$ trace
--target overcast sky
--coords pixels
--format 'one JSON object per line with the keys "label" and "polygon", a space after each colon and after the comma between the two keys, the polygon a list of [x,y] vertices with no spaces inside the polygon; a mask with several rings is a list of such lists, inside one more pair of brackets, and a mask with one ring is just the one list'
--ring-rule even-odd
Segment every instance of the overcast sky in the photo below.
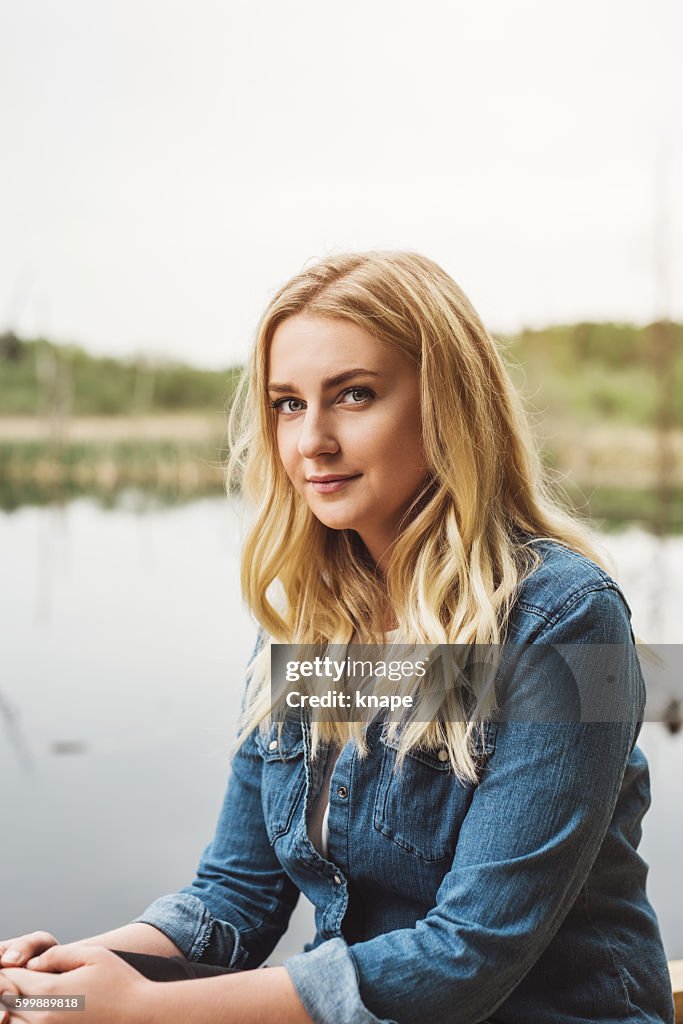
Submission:
{"label": "overcast sky", "polygon": [[[319,0],[0,0],[0,328],[74,341],[96,352],[163,354],[220,367],[244,359],[260,312],[274,289],[311,259],[341,249],[414,248],[436,259],[456,278],[494,331],[586,318],[646,321],[663,312],[682,318],[683,140],[681,49],[683,6],[678,0],[555,0],[350,0],[334,4]],[[656,277],[655,244],[657,234],[666,272]]]}

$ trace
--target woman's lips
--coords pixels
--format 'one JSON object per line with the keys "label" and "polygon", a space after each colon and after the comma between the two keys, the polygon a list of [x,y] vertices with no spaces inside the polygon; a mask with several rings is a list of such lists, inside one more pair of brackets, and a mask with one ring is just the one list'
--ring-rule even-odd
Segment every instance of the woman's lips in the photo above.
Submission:
{"label": "woman's lips", "polygon": [[315,491],[322,494],[335,492],[342,489],[356,479],[362,474],[357,474],[359,475],[325,481],[310,480],[309,482]]}

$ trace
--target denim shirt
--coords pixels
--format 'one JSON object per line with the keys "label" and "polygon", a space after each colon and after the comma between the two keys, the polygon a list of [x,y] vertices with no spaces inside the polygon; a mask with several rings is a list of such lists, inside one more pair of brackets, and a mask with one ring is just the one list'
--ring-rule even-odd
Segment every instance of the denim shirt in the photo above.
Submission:
{"label": "denim shirt", "polygon": [[637,853],[643,816],[650,803],[648,765],[636,742],[644,707],[644,684],[633,645],[629,609],[616,583],[591,561],[550,541],[538,541],[542,564],[522,584],[510,618],[508,638],[522,644],[620,644],[632,652],[625,684],[632,711],[627,720],[586,722],[490,721],[478,740],[479,781],[463,784],[435,751],[413,750],[399,775],[392,771],[397,751],[379,722],[368,728],[369,755],[361,759],[351,742],[341,750],[330,783],[328,860],[308,840],[305,814],[320,788],[323,759],[310,757],[310,722],[287,720],[279,749],[274,725],[265,738],[256,729],[236,753],[214,837],[204,851],[193,884],[156,900],[137,920],[158,927],[189,959],[249,970],[263,964],[285,931],[300,891],[315,905],[316,933],[312,941],[284,964],[307,1012],[316,1024],[476,1024],[566,1024],[646,1022],[674,1024],[671,986],[656,916],[646,896],[647,865]]}

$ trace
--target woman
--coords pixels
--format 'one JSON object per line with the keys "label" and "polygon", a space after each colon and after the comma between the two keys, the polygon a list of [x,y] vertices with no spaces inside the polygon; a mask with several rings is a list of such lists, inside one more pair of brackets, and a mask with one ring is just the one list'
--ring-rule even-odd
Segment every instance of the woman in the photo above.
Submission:
{"label": "woman", "polygon": [[[635,743],[645,700],[625,599],[596,556],[587,532],[556,505],[545,488],[521,410],[496,347],[458,285],[433,262],[416,254],[375,252],[326,258],[285,285],[267,308],[231,423],[232,451],[229,473],[256,509],[243,554],[242,585],[247,604],[262,627],[249,669],[239,738],[221,817],[191,886],[155,901],[133,924],[63,948],[44,933],[5,942],[2,976],[8,989],[35,994],[86,994],[86,1021],[137,1021],[420,1022],[673,1022],[670,986],[657,920],[645,894],[646,866],[636,852],[649,795],[648,765]],[[588,680],[614,714],[582,721],[585,694],[564,662],[509,670],[504,691],[482,704],[491,714],[474,716],[471,691],[445,686],[430,719],[336,721],[304,711],[282,716],[270,705],[270,643],[382,643],[387,637],[411,644],[512,645],[535,652],[579,645],[590,654]],[[283,965],[258,971],[285,930],[300,891],[316,905],[315,941]],[[599,673],[592,650],[621,650],[619,672]],[[149,979],[214,972],[207,964],[227,972],[164,985]],[[138,953],[182,959],[144,962]],[[34,1019],[19,1009],[10,1019]]]}

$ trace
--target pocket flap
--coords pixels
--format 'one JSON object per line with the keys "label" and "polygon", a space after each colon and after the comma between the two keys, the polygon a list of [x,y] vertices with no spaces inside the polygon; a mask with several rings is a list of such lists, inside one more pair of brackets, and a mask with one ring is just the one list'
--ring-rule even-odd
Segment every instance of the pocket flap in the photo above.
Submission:
{"label": "pocket flap", "polygon": [[295,759],[303,753],[304,745],[301,723],[288,718],[282,724],[282,734],[278,740],[278,723],[272,723],[267,732],[263,733],[259,730],[256,735],[256,743],[265,761],[287,761]]}
{"label": "pocket flap", "polygon": [[[494,752],[497,729],[497,722],[492,719],[481,723],[474,731],[471,738],[472,749],[475,757],[483,758],[488,757]],[[451,770],[450,758],[443,756],[448,752],[436,749],[414,748],[408,752],[408,756],[422,762],[439,771],[447,771]],[[381,740],[384,745],[394,750],[398,749],[401,734],[399,730],[394,738],[390,739],[388,735],[388,724],[384,724],[381,735]]]}

